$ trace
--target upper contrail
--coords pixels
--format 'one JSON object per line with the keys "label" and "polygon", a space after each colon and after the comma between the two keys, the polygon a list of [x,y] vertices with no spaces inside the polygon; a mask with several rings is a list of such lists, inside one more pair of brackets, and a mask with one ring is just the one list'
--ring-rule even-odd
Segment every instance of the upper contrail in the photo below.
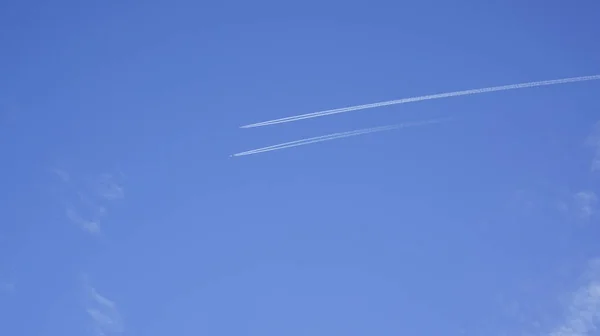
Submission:
{"label": "upper contrail", "polygon": [[416,122],[412,122],[376,127],[356,130],[336,133],[292,141],[270,146],[260,148],[231,155],[236,157],[241,156],[250,155],[300,146],[343,138],[365,134],[390,130],[402,128],[443,122],[444,121],[450,120],[450,118],[441,118],[439,119],[435,119]]}
{"label": "upper contrail", "polygon": [[314,118],[341,113],[384,106],[422,101],[468,95],[524,88],[542,86],[561,84],[576,82],[596,80],[600,80],[600,75],[576,77],[524,83],[482,88],[420,96],[367,104],[353,106],[322,111],[304,114],[266,121],[242,126],[239,128],[251,128],[296,121],[304,119]]}

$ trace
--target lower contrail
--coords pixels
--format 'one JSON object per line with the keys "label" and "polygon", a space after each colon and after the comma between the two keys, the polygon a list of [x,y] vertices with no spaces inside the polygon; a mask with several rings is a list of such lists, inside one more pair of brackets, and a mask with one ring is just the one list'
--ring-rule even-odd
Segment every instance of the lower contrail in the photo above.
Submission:
{"label": "lower contrail", "polygon": [[600,80],[600,75],[576,77],[524,83],[507,85],[451,92],[427,95],[423,96],[400,99],[374,103],[327,110],[271,120],[242,126],[239,128],[251,128],[283,123],[292,122],[300,120],[314,118],[353,111],[373,108],[391,105],[400,104],[452,97],[469,95],[492,92],[519,89],[533,87],[553,85],[585,81]]}
{"label": "lower contrail", "polygon": [[450,118],[442,118],[440,119],[435,119],[417,122],[412,122],[362,129],[336,133],[320,136],[302,139],[256,149],[238,153],[230,156],[237,157],[279,150],[294,147],[307,145],[327,141],[360,135],[397,129],[401,128],[425,125],[429,124],[440,123],[444,121],[450,120]]}

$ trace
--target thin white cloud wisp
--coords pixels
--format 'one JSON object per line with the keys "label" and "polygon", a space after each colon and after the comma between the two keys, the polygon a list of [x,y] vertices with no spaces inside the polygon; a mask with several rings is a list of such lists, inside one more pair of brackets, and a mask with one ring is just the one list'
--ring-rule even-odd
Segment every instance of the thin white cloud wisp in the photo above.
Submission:
{"label": "thin white cloud wisp", "polygon": [[123,323],[115,302],[100,294],[94,287],[87,285],[86,289],[87,295],[87,305],[85,309],[92,322],[92,326],[97,336],[105,336],[118,333],[122,333],[124,329]]}
{"label": "thin white cloud wisp", "polygon": [[591,191],[581,191],[576,193],[574,197],[574,202],[579,215],[581,217],[584,219],[588,219],[592,217],[597,212],[598,208],[598,197],[595,192]]}
{"label": "thin white cloud wisp", "polygon": [[107,209],[109,204],[124,198],[124,188],[116,179],[112,174],[102,174],[89,179],[87,185],[81,185],[72,175],[65,171],[60,169],[53,169],[53,171],[62,181],[67,188],[71,190],[65,202],[65,216],[72,222],[90,234],[97,235],[101,234],[101,225],[108,212]]}
{"label": "thin white cloud wisp", "polygon": [[592,336],[597,329],[600,318],[600,259],[592,261],[586,276],[587,280],[585,284],[575,291],[572,295],[568,305],[564,322],[552,331],[548,336]]}
{"label": "thin white cloud wisp", "polygon": [[600,169],[600,120],[594,126],[593,130],[586,140],[586,145],[592,148],[593,152],[593,156],[592,160],[591,169],[592,172],[599,171]]}
{"label": "thin white cloud wisp", "polygon": [[108,200],[115,200],[124,198],[124,189],[121,185],[117,183],[112,175],[108,174],[103,174],[100,179],[99,183],[98,192],[100,196]]}
{"label": "thin white cloud wisp", "polygon": [[100,234],[100,225],[99,220],[91,220],[85,219],[81,216],[79,214],[72,206],[68,206],[66,210],[66,215],[69,220],[74,223],[80,227],[84,230],[92,234]]}

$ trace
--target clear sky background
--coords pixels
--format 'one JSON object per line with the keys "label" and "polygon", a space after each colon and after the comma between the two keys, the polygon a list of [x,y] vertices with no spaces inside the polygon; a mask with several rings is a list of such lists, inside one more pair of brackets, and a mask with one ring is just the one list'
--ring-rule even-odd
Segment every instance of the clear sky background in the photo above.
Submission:
{"label": "clear sky background", "polygon": [[[600,1],[488,1],[290,2],[100,1],[0,1],[0,335],[80,336],[249,335],[374,335],[489,336],[512,335],[595,336],[594,325],[600,318],[600,202],[600,80],[437,100],[361,111],[262,128],[238,129],[241,125],[313,111],[435,93],[533,81],[600,74]],[[450,122],[361,136],[251,156],[229,158],[230,153],[333,132],[441,117],[454,117]]]}

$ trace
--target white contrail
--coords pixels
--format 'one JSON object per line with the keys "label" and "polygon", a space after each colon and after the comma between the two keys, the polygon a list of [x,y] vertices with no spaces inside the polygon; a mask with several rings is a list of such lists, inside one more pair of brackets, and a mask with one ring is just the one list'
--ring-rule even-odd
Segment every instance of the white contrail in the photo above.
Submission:
{"label": "white contrail", "polygon": [[230,156],[237,156],[250,154],[254,152],[261,152],[267,150],[275,149],[279,148],[283,146],[288,146],[302,143],[303,144],[309,141],[316,141],[329,140],[332,138],[337,138],[341,136],[345,136],[357,133],[371,132],[375,129],[379,130],[382,128],[392,127],[396,127],[398,125],[390,125],[388,126],[384,126],[362,129],[342,132],[327,134],[328,135],[319,136],[308,138],[282,143],[276,145],[268,146],[232,155]]}
{"label": "white contrail", "polygon": [[255,154],[265,152],[306,145],[321,142],[348,137],[352,136],[381,131],[394,129],[398,128],[397,125],[391,125],[378,128],[359,130],[337,133],[330,134],[322,136],[307,138],[299,140],[287,142],[275,145],[256,149],[234,154],[231,156],[242,156]]}
{"label": "white contrail", "polygon": [[385,131],[408,127],[437,123],[449,120],[451,118],[442,118],[438,119],[435,119],[417,122],[412,122],[362,129],[331,134],[292,141],[270,146],[260,148],[231,155],[235,157],[255,154],[278,150],[311,144],[359,135]]}
{"label": "white contrail", "polygon": [[271,120],[242,126],[239,128],[251,128],[296,121],[304,119],[314,118],[353,111],[373,108],[391,105],[400,104],[452,97],[492,92],[551,85],[561,84],[584,81],[599,80],[600,75],[575,77],[552,80],[540,81],[499,86],[443,93],[387,101],[374,103],[327,110]]}

